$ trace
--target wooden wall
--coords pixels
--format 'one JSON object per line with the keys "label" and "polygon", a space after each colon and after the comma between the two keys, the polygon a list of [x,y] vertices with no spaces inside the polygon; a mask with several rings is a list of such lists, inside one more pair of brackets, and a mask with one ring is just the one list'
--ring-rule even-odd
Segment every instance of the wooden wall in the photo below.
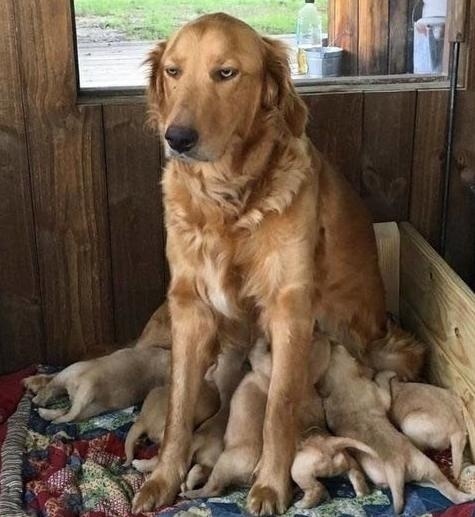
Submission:
{"label": "wooden wall", "polygon": [[[0,371],[7,371],[38,361],[62,364],[77,360],[99,343],[124,343],[136,336],[165,295],[167,274],[165,262],[160,183],[162,161],[158,139],[144,129],[145,104],[140,97],[117,101],[109,98],[91,105],[77,102],[70,6],[68,0],[0,0],[0,45],[0,333]],[[409,220],[437,247],[441,205],[441,169],[443,157],[447,91],[408,90],[391,92],[359,91],[305,96],[311,115],[308,131],[313,141],[343,172],[367,202],[376,220]],[[461,260],[461,270],[469,276],[475,268],[469,266],[469,254],[458,252],[456,206],[460,205],[463,187],[456,184],[453,189],[450,252]],[[466,164],[472,157],[472,124],[461,103],[458,152]],[[464,106],[475,103],[468,95]]]}
{"label": "wooden wall", "polygon": [[400,74],[412,71],[413,12],[421,13],[418,0],[329,0],[329,44],[345,49],[343,68],[344,75],[371,75]]}

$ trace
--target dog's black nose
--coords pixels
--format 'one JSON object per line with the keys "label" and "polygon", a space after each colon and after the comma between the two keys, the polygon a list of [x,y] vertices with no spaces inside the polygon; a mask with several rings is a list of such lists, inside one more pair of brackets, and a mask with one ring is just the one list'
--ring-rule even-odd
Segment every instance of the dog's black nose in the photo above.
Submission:
{"label": "dog's black nose", "polygon": [[165,138],[171,148],[179,153],[182,153],[190,150],[194,147],[198,140],[199,135],[195,129],[187,127],[179,126],[169,126],[165,134]]}

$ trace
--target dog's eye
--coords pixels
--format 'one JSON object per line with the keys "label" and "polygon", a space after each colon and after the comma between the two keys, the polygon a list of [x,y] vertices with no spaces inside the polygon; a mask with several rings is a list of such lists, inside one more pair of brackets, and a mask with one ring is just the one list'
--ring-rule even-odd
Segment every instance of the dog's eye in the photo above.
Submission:
{"label": "dog's eye", "polygon": [[166,74],[172,77],[174,77],[178,76],[180,71],[178,67],[172,66],[168,66],[170,67],[166,67],[165,70]]}
{"label": "dog's eye", "polygon": [[232,68],[222,68],[218,70],[216,75],[219,80],[228,80],[232,78],[237,74],[237,70],[236,70]]}

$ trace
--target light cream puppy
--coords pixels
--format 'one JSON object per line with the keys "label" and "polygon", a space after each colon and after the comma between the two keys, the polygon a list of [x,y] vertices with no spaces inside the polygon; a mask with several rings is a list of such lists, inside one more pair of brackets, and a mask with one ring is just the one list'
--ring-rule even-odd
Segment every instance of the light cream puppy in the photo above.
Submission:
{"label": "light cream puppy", "polygon": [[129,407],[142,401],[154,386],[166,384],[169,378],[170,360],[170,351],[159,347],[150,347],[146,348],[124,348],[102,357],[86,361],[76,362],[55,375],[38,375],[29,377],[24,380],[25,387],[37,394],[32,401],[39,406],[46,406],[52,399],[67,392],[71,402],[71,409],[48,409],[41,407],[38,412],[42,418],[58,423],[63,423],[87,419],[106,411]]}
{"label": "light cream puppy", "polygon": [[[139,415],[137,419],[128,432],[125,443],[126,466],[131,464],[133,458],[135,445],[140,436],[147,435],[150,440],[156,443],[162,442],[165,425],[168,406],[169,385],[155,387],[151,390],[145,399]],[[198,426],[217,412],[220,405],[220,400],[218,391],[215,385],[204,379],[194,417],[194,425]],[[142,471],[153,470],[153,467],[156,463],[156,458],[149,460],[134,460],[133,464],[136,469]]]}
{"label": "light cream puppy", "polygon": [[[269,351],[267,342],[263,339],[259,339],[256,343],[249,356],[252,369],[244,378],[238,387],[231,401],[230,415],[225,435],[225,450],[220,456],[210,475],[208,481],[202,489],[185,491],[184,496],[189,498],[217,496],[229,485],[249,486],[258,465],[262,450],[263,436],[263,426],[272,365],[272,357]],[[302,429],[324,424],[323,409],[312,384],[305,393],[305,399],[302,404],[299,418]],[[327,338],[319,338],[315,343],[312,350],[311,367],[312,379],[317,380],[328,363],[330,346]]]}
{"label": "light cream puppy", "polygon": [[420,450],[432,449],[441,451],[451,447],[453,475],[455,479],[459,478],[462,466],[463,453],[467,439],[467,435],[463,415],[463,406],[460,398],[448,390],[431,385],[411,382],[405,383],[399,381],[395,372],[386,371],[378,373],[375,379],[378,385],[386,391],[391,398],[390,419]]}
{"label": "light cream puppy", "polygon": [[349,438],[336,437],[331,435],[324,429],[316,429],[299,444],[291,470],[292,479],[304,492],[304,496],[295,505],[300,508],[312,508],[328,497],[327,491],[323,484],[319,482],[317,478],[327,478],[347,474],[358,497],[370,493],[364,475],[355,459],[345,449],[354,449],[373,456],[377,456],[374,450],[362,442]]}
{"label": "light cream puppy", "polygon": [[[211,367],[207,373],[205,379],[206,385],[215,386],[219,395],[219,410],[207,419],[200,419],[199,415],[195,415],[195,423],[203,422],[194,433],[191,454],[194,465],[190,470],[185,481],[182,486],[182,490],[189,490],[203,484],[207,479],[219,456],[224,448],[224,436],[229,414],[229,406],[232,395],[245,373],[244,362],[247,356],[247,351],[239,348],[226,348],[218,357],[216,364]],[[143,406],[142,412],[150,413],[151,417],[149,428],[156,439],[150,438],[154,441],[161,442],[168,400],[166,395],[169,391],[163,389],[155,393],[155,408],[148,410],[149,404]],[[145,473],[151,472],[158,463],[158,456],[149,459],[139,460],[133,460],[132,464],[138,470]],[[209,396],[205,393],[200,393],[199,407],[203,408],[200,412],[206,412]],[[127,438],[126,451],[130,449],[130,443],[136,440],[131,429]],[[152,412],[156,415],[158,429],[152,430],[153,422]],[[140,427],[134,428],[137,432]]]}
{"label": "light cream puppy", "polygon": [[321,392],[324,397],[324,406],[328,425],[332,432],[339,436],[349,437],[371,445],[378,454],[378,459],[356,451],[356,457],[368,477],[378,486],[389,486],[393,499],[394,510],[398,515],[402,511],[404,504],[404,483],[411,481],[424,482],[433,486],[454,503],[460,503],[472,500],[473,496],[461,492],[454,487],[434,463],[421,452],[401,433],[391,424],[386,414],[390,407],[391,400],[387,393],[365,376],[358,362],[340,344],[333,347],[329,367],[321,383]]}

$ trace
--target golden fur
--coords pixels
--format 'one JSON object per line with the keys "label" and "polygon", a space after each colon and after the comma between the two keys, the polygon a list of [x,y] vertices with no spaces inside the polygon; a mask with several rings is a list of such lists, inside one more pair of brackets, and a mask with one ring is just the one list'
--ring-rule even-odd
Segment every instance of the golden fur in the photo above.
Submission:
{"label": "golden fur", "polygon": [[[384,337],[387,332],[383,290],[373,232],[366,210],[344,181],[315,150],[305,133],[307,109],[292,85],[285,46],[277,40],[262,37],[244,23],[221,13],[202,17],[186,25],[167,42],[160,42],[150,56],[150,119],[164,137],[172,126],[191,128],[200,136],[195,146],[180,155],[164,142],[169,161],[164,172],[163,185],[167,235],[167,255],[171,270],[171,283],[168,296],[172,329],[172,377],[169,409],[160,463],[134,500],[134,511],[145,511],[173,501],[187,472],[193,425],[190,408],[196,405],[200,383],[221,346],[247,346],[262,333],[272,344],[272,373],[265,417],[263,450],[255,480],[248,499],[248,509],[255,514],[284,512],[290,501],[290,471],[297,439],[295,411],[309,377],[307,362],[315,323],[341,340],[356,355],[364,359],[371,343]],[[396,345],[391,369],[403,369],[414,377],[422,360],[421,348],[415,347],[409,356]]]}

